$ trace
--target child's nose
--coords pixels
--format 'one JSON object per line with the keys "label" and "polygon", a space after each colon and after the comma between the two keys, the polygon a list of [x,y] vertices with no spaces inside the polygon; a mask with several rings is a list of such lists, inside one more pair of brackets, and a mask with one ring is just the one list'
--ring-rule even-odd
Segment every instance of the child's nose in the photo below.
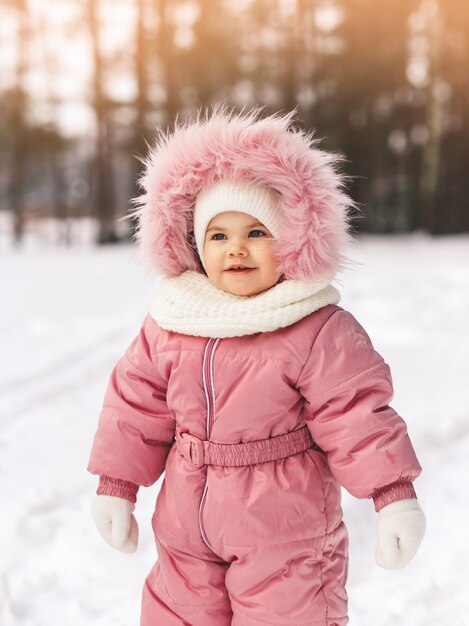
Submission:
{"label": "child's nose", "polygon": [[247,245],[244,239],[242,238],[234,238],[231,242],[229,248],[229,253],[237,253],[242,252],[247,253]]}

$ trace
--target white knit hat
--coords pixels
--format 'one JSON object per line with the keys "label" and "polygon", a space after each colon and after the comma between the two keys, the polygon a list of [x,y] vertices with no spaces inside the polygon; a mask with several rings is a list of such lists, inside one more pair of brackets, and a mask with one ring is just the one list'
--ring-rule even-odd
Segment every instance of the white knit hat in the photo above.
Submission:
{"label": "white knit hat", "polygon": [[204,268],[205,269],[203,253],[206,230],[210,221],[215,215],[227,211],[238,211],[246,213],[258,219],[272,234],[274,238],[279,238],[281,208],[279,196],[270,188],[265,185],[221,180],[201,192],[197,197],[194,210],[194,233],[198,254]]}

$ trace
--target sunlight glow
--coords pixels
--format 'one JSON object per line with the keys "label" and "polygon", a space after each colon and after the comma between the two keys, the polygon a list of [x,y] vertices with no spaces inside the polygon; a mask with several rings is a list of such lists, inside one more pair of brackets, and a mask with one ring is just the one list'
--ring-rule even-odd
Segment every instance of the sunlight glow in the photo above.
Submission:
{"label": "sunlight glow", "polygon": [[[89,132],[93,127],[93,114],[87,102],[93,70],[93,62],[90,38],[83,24],[87,18],[86,5],[75,0],[29,0],[25,26],[31,33],[23,50],[27,70],[23,75],[23,84],[34,100],[34,110],[30,111],[30,119],[37,123],[56,122],[65,135],[78,135]],[[106,78],[106,87],[111,97],[129,102],[135,95],[135,81],[127,70],[132,53],[132,39],[135,10],[133,0],[122,0],[118,3],[103,0],[101,13],[100,44],[105,55],[114,55],[116,72]],[[0,89],[10,89],[16,82],[18,24],[14,12],[3,7],[0,22]]]}

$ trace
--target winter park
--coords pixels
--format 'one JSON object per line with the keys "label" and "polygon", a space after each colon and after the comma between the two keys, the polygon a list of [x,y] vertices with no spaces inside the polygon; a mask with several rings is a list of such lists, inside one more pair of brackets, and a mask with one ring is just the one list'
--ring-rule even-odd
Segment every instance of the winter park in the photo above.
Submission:
{"label": "winter park", "polygon": [[205,2],[133,0],[23,1],[0,6],[0,297],[0,488],[3,495],[0,540],[0,626],[450,626],[467,623],[469,566],[467,479],[469,472],[469,331],[468,86],[467,79],[469,12],[462,1],[419,0],[383,4],[365,0]]}

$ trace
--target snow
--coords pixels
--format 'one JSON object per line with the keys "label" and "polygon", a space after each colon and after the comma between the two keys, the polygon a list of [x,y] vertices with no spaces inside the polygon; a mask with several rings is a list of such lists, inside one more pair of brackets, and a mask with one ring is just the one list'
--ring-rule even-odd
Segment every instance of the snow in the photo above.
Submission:
{"label": "snow", "polygon": [[[43,242],[17,250],[4,242],[0,251],[1,310],[0,314],[0,489],[3,497],[0,520],[0,626],[127,626],[139,623],[140,595],[144,579],[156,557],[150,521],[153,506],[163,477],[153,487],[140,489],[135,513],[140,527],[139,547],[135,555],[122,554],[106,545],[94,527],[89,511],[98,479],[85,471],[106,385],[112,368],[138,330],[158,283],[144,277],[131,244],[96,249],[86,243],[68,249]],[[414,482],[419,501],[427,517],[427,532],[418,555],[404,570],[384,571],[374,563],[377,516],[370,500],[357,500],[343,490],[343,510],[350,537],[349,592],[350,626],[448,626],[468,620],[469,542],[468,530],[469,406],[468,364],[469,342],[469,236],[430,238],[420,233],[396,237],[361,237],[350,252],[358,265],[344,273],[336,284],[343,295],[340,305],[354,313],[392,369],[395,391],[394,408],[403,416],[424,473]]]}

